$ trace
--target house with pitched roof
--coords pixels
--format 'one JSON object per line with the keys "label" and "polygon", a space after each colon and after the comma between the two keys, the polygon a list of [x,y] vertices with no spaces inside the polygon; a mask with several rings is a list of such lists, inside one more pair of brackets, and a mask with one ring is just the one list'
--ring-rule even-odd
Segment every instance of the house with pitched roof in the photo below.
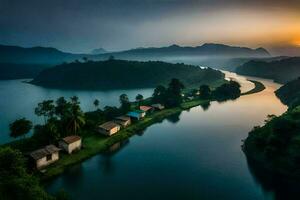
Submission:
{"label": "house with pitched roof", "polygon": [[112,121],[107,121],[109,122],[106,122],[98,126],[98,132],[100,132],[100,133],[105,135],[110,136],[116,133],[120,130],[121,126],[118,124]]}
{"label": "house with pitched roof", "polygon": [[29,154],[32,159],[33,159],[34,165],[36,169],[41,169],[59,160],[59,153],[60,149],[53,145],[47,145],[45,147],[34,151]]}
{"label": "house with pitched roof", "polygon": [[64,138],[60,141],[59,142],[59,147],[64,150],[69,154],[73,153],[72,152],[80,150],[82,145],[82,141],[81,137],[74,135],[72,136],[68,136]]}
{"label": "house with pitched roof", "polygon": [[118,116],[120,117],[116,117],[114,120],[114,122],[115,122],[120,125],[124,128],[130,125],[131,123],[131,118],[128,116]]}

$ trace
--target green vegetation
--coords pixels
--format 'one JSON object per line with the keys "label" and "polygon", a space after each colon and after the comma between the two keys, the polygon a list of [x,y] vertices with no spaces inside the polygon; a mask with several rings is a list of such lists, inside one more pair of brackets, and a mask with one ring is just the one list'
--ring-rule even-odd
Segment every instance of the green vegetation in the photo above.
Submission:
{"label": "green vegetation", "polygon": [[[92,112],[82,113],[78,97],[71,97],[69,101],[60,96],[56,101],[50,100],[46,100],[38,104],[35,113],[44,119],[44,124],[35,126],[32,137],[15,141],[0,147],[0,151],[10,151],[27,154],[29,152],[37,149],[49,144],[57,144],[61,138],[70,135],[79,134],[83,139],[83,149],[71,155],[63,154],[60,155],[60,160],[47,168],[46,172],[40,173],[22,164],[16,164],[29,172],[24,172],[26,180],[30,180],[31,188],[36,191],[38,196],[45,195],[45,199],[60,199],[65,198],[65,194],[61,191],[56,197],[52,197],[45,193],[40,187],[36,186],[39,182],[36,177],[46,180],[61,173],[68,167],[106,150],[112,145],[118,142],[124,141],[133,135],[144,130],[151,125],[155,123],[160,122],[169,117],[179,114],[184,110],[200,105],[205,109],[207,109],[211,100],[215,100],[215,97],[220,97],[222,92],[226,91],[222,99],[235,97],[237,93],[236,89],[240,86],[234,82],[225,83],[218,88],[211,92],[209,86],[200,86],[199,90],[195,89],[188,93],[183,93],[184,85],[182,82],[175,78],[170,81],[167,88],[163,86],[159,86],[155,89],[152,97],[147,99],[143,99],[142,95],[137,95],[136,102],[129,102],[128,96],[125,94],[120,95],[120,107],[106,107],[102,110],[97,107],[98,103],[93,103],[97,109]],[[142,120],[138,121],[127,127],[110,137],[103,136],[96,131],[96,127],[102,123],[124,114],[133,109],[138,109],[138,105],[150,105],[157,102],[162,103],[166,106],[166,109],[149,114]],[[12,133],[16,130],[21,130],[19,135],[12,134],[13,137],[26,134],[32,127],[31,122],[25,119],[20,119],[11,124]],[[25,182],[12,182],[7,186],[9,189],[15,187],[26,188],[29,183]],[[3,173],[9,176],[14,176],[8,168],[4,168]],[[20,190],[18,195],[27,195],[27,192],[32,192],[29,188],[28,191]],[[4,184],[4,188],[6,191],[6,181]],[[33,172],[34,176],[29,174]]]}
{"label": "green vegetation", "polygon": [[62,196],[63,192],[59,192],[56,197],[51,196],[45,192],[43,188],[40,186],[39,181],[36,177],[28,173],[26,168],[26,160],[21,152],[8,147],[1,147],[0,150],[0,199],[3,200],[42,200],[40,199],[47,200],[58,200],[69,199],[66,195]]}
{"label": "green vegetation", "polygon": [[200,67],[182,64],[173,64],[156,61],[152,61],[144,62],[110,59],[105,61],[88,61],[83,63],[79,62],[75,62],[61,65],[45,70],[38,75],[32,82],[34,84],[46,87],[69,89],[99,89],[103,90],[110,89],[133,88],[150,88],[159,85],[167,86],[171,76],[172,77],[179,79],[188,87],[193,87],[205,84],[210,85],[218,81],[224,80],[224,74],[221,72],[210,68],[206,69],[201,69]]}
{"label": "green vegetation", "polygon": [[294,80],[289,82],[280,88],[276,91],[276,95],[279,97],[282,102],[292,108],[300,104],[300,90],[299,92],[300,84],[300,78],[298,78]]}
{"label": "green vegetation", "polygon": [[239,74],[254,76],[255,76],[272,79],[278,82],[282,83],[286,83],[299,77],[300,75],[300,57],[295,57],[291,58],[286,58],[269,62],[265,61],[253,60],[246,63],[237,68],[236,71]]}
{"label": "green vegetation", "polygon": [[32,122],[24,118],[21,118],[10,124],[10,136],[14,138],[20,137],[21,136],[25,136],[32,128]]}
{"label": "green vegetation", "polygon": [[244,150],[248,158],[260,164],[260,166],[276,174],[281,175],[287,178],[298,179],[300,178],[300,172],[299,168],[300,158],[300,105],[298,100],[299,96],[297,87],[299,83],[299,78],[281,87],[276,93],[280,97],[282,101],[289,105],[288,111],[282,115],[278,117],[272,115],[267,118],[265,126],[259,127],[254,127],[247,138],[244,143]]}
{"label": "green vegetation", "polygon": [[300,178],[300,171],[299,167],[300,157],[300,125],[299,127],[300,119],[300,107],[296,107],[279,117],[271,116],[270,115],[265,125],[261,127],[255,127],[249,134],[244,144],[244,150],[247,156],[261,164],[264,167],[271,171],[290,178]]}
{"label": "green vegetation", "polygon": [[246,92],[241,94],[242,95],[248,95],[260,92],[264,90],[265,90],[265,88],[264,84],[261,83],[261,82],[253,80],[248,80],[253,83],[254,83],[254,88],[249,91]]}

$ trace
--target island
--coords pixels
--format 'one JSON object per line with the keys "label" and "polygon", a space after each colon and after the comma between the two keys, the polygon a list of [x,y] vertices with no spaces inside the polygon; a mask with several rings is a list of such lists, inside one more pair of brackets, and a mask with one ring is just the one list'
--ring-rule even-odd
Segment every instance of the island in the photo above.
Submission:
{"label": "island", "polygon": [[43,71],[30,82],[36,85],[46,87],[64,89],[76,89],[99,90],[119,89],[142,88],[153,88],[159,85],[167,85],[171,77],[179,79],[188,87],[197,86],[202,84],[215,85],[222,83],[224,79],[224,75],[222,72],[209,68],[201,68],[197,66],[187,65],[181,63],[175,64],[157,61],[152,61],[144,62],[134,61],[118,60],[111,58],[105,61],[92,61],[67,63],[50,68]]}

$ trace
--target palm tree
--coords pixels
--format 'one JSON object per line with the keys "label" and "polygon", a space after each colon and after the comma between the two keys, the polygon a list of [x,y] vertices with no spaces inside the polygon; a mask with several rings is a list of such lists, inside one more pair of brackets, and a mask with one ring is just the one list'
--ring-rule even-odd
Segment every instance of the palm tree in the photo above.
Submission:
{"label": "palm tree", "polygon": [[22,136],[26,137],[25,136],[32,128],[32,122],[26,119],[26,118],[22,118],[15,121],[9,125],[10,131],[10,136],[14,138],[15,138]]}
{"label": "palm tree", "polygon": [[99,109],[99,107],[100,101],[97,99],[95,99],[93,103],[97,110]]}
{"label": "palm tree", "polygon": [[77,135],[78,130],[80,130],[80,127],[81,129],[84,124],[85,126],[85,118],[84,114],[81,109],[79,105],[77,104],[72,104],[72,105],[69,111],[67,119],[67,127],[68,131],[75,135]]}

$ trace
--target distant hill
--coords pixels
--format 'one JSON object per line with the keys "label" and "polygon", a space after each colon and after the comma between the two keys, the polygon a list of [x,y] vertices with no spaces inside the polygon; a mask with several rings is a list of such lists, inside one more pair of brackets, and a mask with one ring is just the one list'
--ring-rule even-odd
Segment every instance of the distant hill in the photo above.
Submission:
{"label": "distant hill", "polygon": [[59,64],[63,62],[72,61],[81,58],[85,56],[84,54],[76,54],[66,53],[58,50],[54,48],[43,47],[39,47],[25,48],[17,46],[12,46],[0,45],[0,63],[13,63],[18,64],[16,63],[29,64],[53,64],[51,65]]}
{"label": "distant hill", "polygon": [[291,58],[287,58],[279,60],[271,61],[271,62],[252,60],[248,62],[247,62],[236,69],[236,73],[244,75],[256,76],[266,78],[273,79],[278,82],[283,83],[285,83],[297,78],[300,76],[300,57],[293,57]]}
{"label": "distant hill", "polygon": [[140,48],[119,52],[109,53],[100,56],[105,56],[112,55],[117,58],[126,59],[146,59],[166,57],[181,56],[211,56],[234,57],[266,57],[270,56],[269,52],[263,48],[252,49],[245,47],[238,47],[230,46],[222,44],[208,44],[208,43],[201,46],[191,47],[182,47],[178,45],[173,45],[166,47],[162,47],[158,48],[154,47],[146,48]]}
{"label": "distant hill", "polygon": [[[18,78],[32,78],[43,69],[44,66],[53,66],[61,64],[65,62],[72,62],[76,60],[82,60],[83,56],[93,61],[106,60],[111,56],[113,56],[118,59],[129,60],[146,61],[150,60],[155,61],[162,61],[174,63],[183,63],[195,65],[199,65],[225,69],[235,69],[236,61],[231,60],[236,58],[243,59],[249,58],[264,58],[271,55],[264,48],[253,49],[242,47],[236,47],[220,44],[203,44],[205,45],[194,47],[183,47],[176,45],[165,47],[140,48],[117,52],[107,52],[101,48],[93,50],[91,54],[76,54],[64,52],[54,48],[42,47],[35,47],[27,48],[15,46],[0,45],[0,70],[5,68],[6,71],[11,79]],[[14,66],[12,69],[6,67],[10,64],[18,64],[18,67]],[[44,65],[40,69],[37,65]],[[30,67],[30,69],[23,69],[23,67]],[[30,71],[30,73],[24,73],[24,71]],[[239,60],[237,64],[241,64]],[[25,77],[21,77],[23,73]]]}
{"label": "distant hill", "polygon": [[294,105],[300,105],[300,78],[298,78],[294,80],[289,82],[280,88],[275,92],[276,94],[284,104],[291,106]]}
{"label": "distant hill", "polygon": [[202,84],[213,84],[224,80],[224,74],[219,71],[208,68],[209,69],[202,69],[196,66],[180,64],[173,64],[156,61],[143,62],[119,60],[109,60],[105,61],[89,61],[85,63],[72,63],[60,65],[52,68],[47,69],[41,72],[32,82],[34,84],[46,87],[68,89],[99,89],[103,90],[107,89],[138,88],[146,88],[155,87],[160,84],[167,84],[171,78],[178,78],[185,84],[189,86],[193,85],[198,87]]}
{"label": "distant hill", "polygon": [[101,54],[108,53],[108,51],[103,48],[98,48],[93,50],[92,49],[91,54]]}
{"label": "distant hill", "polygon": [[50,65],[32,64],[24,64],[4,63],[0,63],[0,80],[19,79],[33,78],[34,77],[40,72],[45,69],[51,67]]}

